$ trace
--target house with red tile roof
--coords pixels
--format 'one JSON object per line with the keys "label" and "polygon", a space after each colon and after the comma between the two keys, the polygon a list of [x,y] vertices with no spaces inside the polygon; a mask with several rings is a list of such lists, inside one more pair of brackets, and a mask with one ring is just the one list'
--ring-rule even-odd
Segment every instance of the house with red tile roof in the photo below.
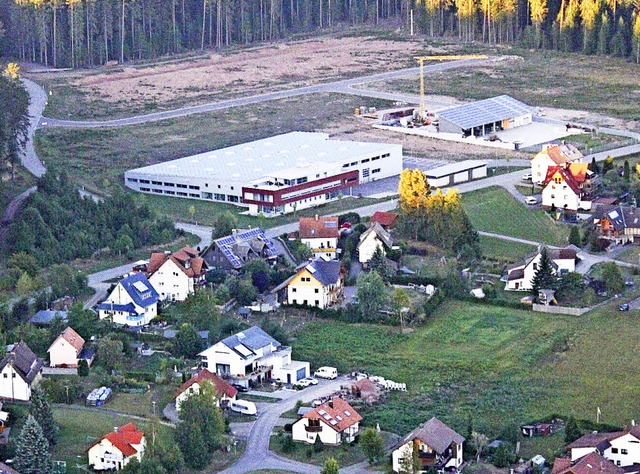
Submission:
{"label": "house with red tile roof", "polygon": [[547,175],[547,171],[549,167],[565,166],[570,163],[581,163],[583,159],[583,154],[573,145],[562,142],[561,144],[547,144],[543,145],[542,149],[531,161],[531,169],[532,181],[535,183],[542,183],[545,179]]}
{"label": "house with red tile roof", "polygon": [[173,253],[165,253],[159,252],[153,253],[146,267],[146,274],[150,282],[159,294],[160,300],[183,301],[201,285],[205,282],[206,272],[209,268],[207,262],[200,256],[198,251],[186,245],[181,249]]}
{"label": "house with red tile roof", "polygon": [[129,423],[123,426],[115,428],[113,432],[107,434],[93,444],[88,450],[88,463],[91,468],[98,471],[105,470],[119,470],[126,466],[134,457],[140,462],[144,455],[146,444],[144,432],[140,431],[134,423]]}
{"label": "house with red tile roof", "polygon": [[552,474],[626,474],[626,470],[607,459],[597,452],[592,452],[574,461],[567,458],[556,458],[553,465]]}
{"label": "house with red tile roof", "polygon": [[325,256],[331,259],[336,259],[337,246],[339,235],[339,218],[331,216],[321,216],[315,215],[315,217],[302,217],[299,221],[299,237],[302,243],[310,249],[314,256]]}
{"label": "house with red tile roof", "polygon": [[193,395],[197,395],[201,393],[204,385],[209,384],[212,388],[212,394],[219,407],[221,401],[235,399],[237,394],[237,389],[221,378],[206,369],[201,369],[198,373],[194,375],[177,390],[175,405],[178,412],[180,411],[181,404]]}
{"label": "house with red tile roof", "polygon": [[398,217],[397,213],[382,211],[376,211],[373,215],[370,220],[371,224],[377,223],[381,225],[386,231],[394,227]]}
{"label": "house with red tile roof", "polygon": [[50,367],[63,367],[74,368],[78,367],[79,361],[85,359],[89,367],[93,361],[93,351],[84,349],[85,341],[77,332],[68,326],[53,342],[47,351],[50,357]]}
{"label": "house with red tile roof", "polygon": [[542,199],[542,206],[547,209],[554,209],[575,212],[579,210],[590,210],[592,206],[592,193],[595,185],[592,181],[593,173],[588,170],[588,164],[584,163],[571,163],[565,166],[554,166],[548,168],[546,177],[543,182]]}
{"label": "house with red tile roof", "polygon": [[311,444],[315,443],[318,437],[323,444],[333,445],[337,445],[343,442],[351,443],[359,433],[359,423],[364,418],[347,402],[340,398],[336,397],[326,403],[321,405],[306,413],[292,425],[292,437],[294,441],[301,441]]}
{"label": "house with red tile roof", "polygon": [[629,429],[615,432],[589,433],[576,440],[567,446],[570,450],[571,454],[571,461],[575,463],[580,459],[591,453],[597,453],[613,463],[617,466],[625,468],[625,472],[629,473],[638,472],[640,469],[640,426],[634,426]]}

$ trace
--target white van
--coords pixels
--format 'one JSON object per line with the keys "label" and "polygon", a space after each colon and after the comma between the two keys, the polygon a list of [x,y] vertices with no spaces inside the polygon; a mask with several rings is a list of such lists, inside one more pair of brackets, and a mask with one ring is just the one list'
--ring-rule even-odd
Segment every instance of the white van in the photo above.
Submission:
{"label": "white van", "polygon": [[321,367],[315,371],[314,376],[317,377],[329,379],[336,379],[338,375],[337,369],[335,367],[331,367],[325,366],[326,367]]}
{"label": "white van", "polygon": [[242,400],[231,400],[228,405],[231,410],[242,414],[249,415],[257,415],[257,409],[255,403],[250,401]]}

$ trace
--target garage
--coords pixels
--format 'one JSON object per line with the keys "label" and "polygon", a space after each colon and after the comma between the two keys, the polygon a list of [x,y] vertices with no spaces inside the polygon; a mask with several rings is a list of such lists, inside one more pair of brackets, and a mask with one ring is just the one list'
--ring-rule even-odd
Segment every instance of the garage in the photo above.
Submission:
{"label": "garage", "polygon": [[487,176],[487,163],[483,161],[471,160],[467,160],[460,162],[446,165],[425,171],[425,174],[431,187],[445,187],[485,177]]}

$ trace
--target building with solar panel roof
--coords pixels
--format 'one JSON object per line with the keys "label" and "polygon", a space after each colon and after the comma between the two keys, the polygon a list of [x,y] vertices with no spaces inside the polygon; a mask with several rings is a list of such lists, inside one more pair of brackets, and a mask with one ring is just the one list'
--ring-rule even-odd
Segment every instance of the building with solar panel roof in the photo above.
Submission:
{"label": "building with solar panel roof", "polygon": [[352,186],[400,174],[402,170],[402,145],[334,140],[324,133],[292,132],[280,135],[166,162],[130,170],[125,173],[125,185],[135,191],[152,194],[230,203],[248,208],[251,215],[262,215],[272,217],[319,205],[349,193]]}
{"label": "building with solar panel roof", "polygon": [[262,229],[256,228],[257,229],[238,230],[234,230],[232,235],[227,236],[214,240],[209,248],[203,252],[203,256],[208,265],[212,267],[228,270],[240,270],[248,262],[255,259],[263,259],[269,261],[275,261],[279,254],[277,249],[271,240],[267,237]]}
{"label": "building with solar panel roof", "polygon": [[516,99],[507,95],[503,95],[457,106],[441,110],[436,113],[438,120],[440,132],[449,133],[459,133],[465,136],[483,136],[495,132],[530,124],[533,120],[533,108]]}

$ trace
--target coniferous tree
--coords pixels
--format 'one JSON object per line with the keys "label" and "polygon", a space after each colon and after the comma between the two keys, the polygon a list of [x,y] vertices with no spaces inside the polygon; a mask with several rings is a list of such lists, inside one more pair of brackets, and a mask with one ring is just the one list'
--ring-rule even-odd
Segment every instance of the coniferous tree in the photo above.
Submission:
{"label": "coniferous tree", "polygon": [[532,280],[532,294],[537,296],[539,289],[553,289],[555,286],[555,278],[547,248],[543,246],[540,252],[540,258]]}
{"label": "coniferous tree", "polygon": [[14,459],[15,467],[21,474],[52,474],[53,470],[51,458],[49,451],[49,443],[42,431],[41,427],[32,415],[28,415],[27,419],[15,443],[16,447],[16,455]]}
{"label": "coniferous tree", "polygon": [[570,232],[568,240],[570,244],[580,247],[582,243],[582,241],[579,228],[576,226],[572,226]]}
{"label": "coniferous tree", "polygon": [[31,402],[29,412],[39,424],[44,435],[52,446],[56,444],[59,429],[54,419],[50,403],[43,389],[39,386],[35,386],[32,391]]}

